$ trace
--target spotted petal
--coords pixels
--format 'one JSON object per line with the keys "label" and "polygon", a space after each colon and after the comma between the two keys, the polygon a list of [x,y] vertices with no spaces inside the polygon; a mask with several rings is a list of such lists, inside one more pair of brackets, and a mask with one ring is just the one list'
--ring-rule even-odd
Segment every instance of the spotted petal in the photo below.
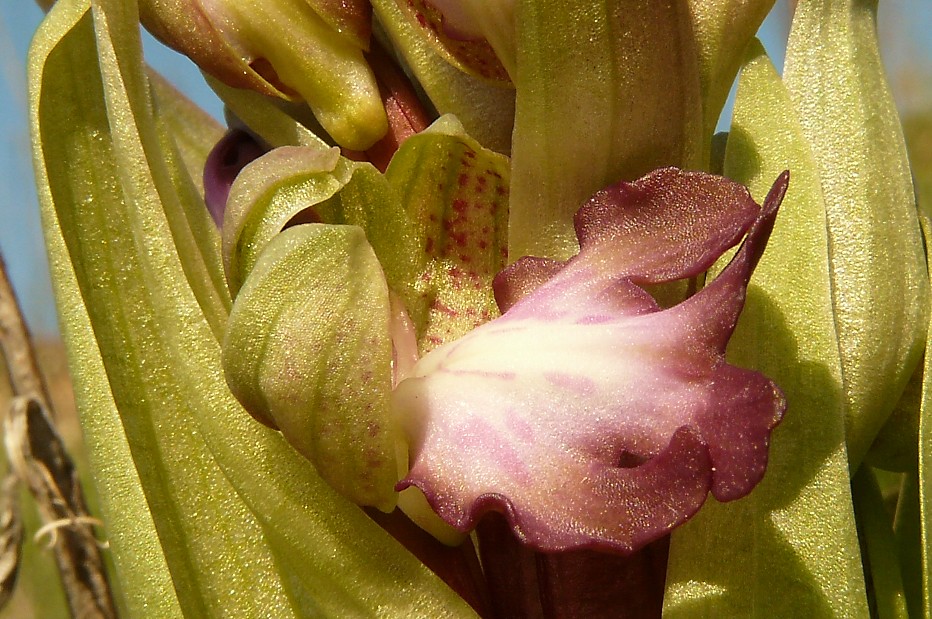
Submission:
{"label": "spotted petal", "polygon": [[[770,433],[781,418],[786,404],[779,389],[763,375],[726,364],[724,350],[744,302],[747,283],[767,240],[787,183],[784,175],[760,210],[742,187],[721,178],[665,168],[631,184],[624,183],[595,195],[575,217],[581,252],[564,264],[521,260],[500,278],[510,307],[503,316],[424,356],[393,394],[393,404],[410,440],[411,470],[398,487],[418,486],[440,517],[459,530],[469,530],[490,509],[504,513],[518,537],[537,549],[549,551],[588,547],[630,552],[661,536],[696,513],[710,492],[722,502],[745,496],[764,475]],[[665,311],[638,285],[697,275],[747,232],[747,238],[733,260],[716,280],[689,299]],[[516,284],[524,275],[534,281],[529,287]]]}

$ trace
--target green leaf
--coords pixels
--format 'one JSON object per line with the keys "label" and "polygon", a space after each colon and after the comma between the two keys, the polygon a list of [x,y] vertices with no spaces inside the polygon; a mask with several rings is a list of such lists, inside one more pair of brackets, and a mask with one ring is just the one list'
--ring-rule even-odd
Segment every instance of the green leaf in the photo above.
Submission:
{"label": "green leaf", "polygon": [[155,102],[155,112],[157,120],[171,136],[186,168],[200,195],[204,195],[203,182],[204,164],[211,150],[224,135],[224,127],[208,113],[197,106],[157,72],[150,70],[148,74]]}
{"label": "green leaf", "polygon": [[377,258],[360,227],[307,224],[287,229],[270,241],[236,298],[223,346],[223,362],[227,381],[239,401],[259,418],[270,418],[290,443],[312,462],[323,479],[355,503],[391,511],[397,502],[394,487],[399,478],[396,450],[403,466],[407,464],[402,438],[389,409],[392,380],[391,312],[388,288]]}
{"label": "green leaf", "polygon": [[622,180],[633,180],[660,166],[700,167],[702,155],[702,117],[696,49],[687,0],[669,2],[602,0],[597,1],[527,0],[517,3],[517,60],[515,81],[517,94],[513,147],[509,253],[512,261],[526,255],[565,259],[579,251],[571,219],[583,202],[600,189]]}
{"label": "green leaf", "polygon": [[[87,378],[78,378],[101,493],[127,607],[146,617],[200,616],[308,616],[319,615],[448,616],[473,615],[467,605],[385,532],[323,482],[279,434],[257,424],[239,407],[223,382],[218,342],[187,280],[163,203],[173,190],[147,97],[134,3],[101,1],[91,15],[85,2],[62,0],[56,7],[31,55],[32,128],[43,213],[73,360],[89,362]],[[93,391],[107,384],[110,393]]]}
{"label": "green leaf", "polygon": [[63,2],[58,3],[37,32],[30,53],[30,121],[33,132],[37,182],[46,243],[63,338],[67,343],[69,367],[80,370],[71,372],[76,405],[81,415],[82,432],[94,478],[101,516],[104,520],[118,586],[115,590],[121,615],[150,617],[154,619],[175,619],[183,616],[179,601],[120,416],[112,395],[101,356],[58,221],[50,206],[53,200],[47,168],[43,160],[36,102],[42,83],[54,82],[49,75],[67,69],[71,62],[96,62],[96,56],[76,57],[75,30],[90,37],[91,25],[87,2]]}
{"label": "green leaf", "polygon": [[770,240],[749,286],[747,303],[729,347],[729,361],[764,372],[780,386],[788,401],[784,420],[774,431],[766,477],[747,498],[728,504],[708,503],[692,521],[673,533],[664,614],[671,617],[788,617],[867,616],[867,605],[850,492],[845,446],[840,367],[832,313],[824,207],[817,169],[785,89],[759,44],[752,47],[740,78],[733,125],[728,138],[725,165],[727,176],[748,185],[758,202],[781,171],[791,170],[790,185]]}
{"label": "green leaf", "polygon": [[[33,49],[31,58],[32,118],[41,198],[57,282],[58,301],[71,343],[71,359],[89,364],[73,366],[84,425],[87,429],[92,460],[103,468],[97,470],[98,489],[113,544],[115,562],[128,608],[145,608],[144,616],[181,616],[180,608],[206,614],[217,608],[221,594],[215,587],[238,587],[248,580],[220,541],[224,535],[261,533],[242,508],[232,509],[229,486],[215,467],[198,470],[203,464],[202,450],[192,449],[197,437],[187,436],[179,422],[157,421],[165,426],[162,431],[138,417],[125,417],[128,408],[120,401],[121,386],[106,363],[119,334],[102,330],[96,315],[107,308],[86,308],[89,265],[75,254],[83,230],[86,254],[104,256],[100,249],[111,245],[108,234],[113,228],[126,230],[125,221],[116,218],[110,207],[122,202],[115,152],[106,116],[91,14],[86,2],[57,3]],[[202,515],[225,505],[228,515],[210,524],[210,531],[178,512],[180,504]],[[162,444],[172,441],[175,465],[170,460],[159,466],[157,455]],[[267,583],[259,597],[280,607]],[[158,538],[147,532],[146,519],[153,518]],[[99,280],[98,288],[120,284],[112,278]],[[205,580],[204,574],[217,569],[214,583]],[[202,484],[209,484],[214,493],[205,496]],[[137,473],[142,487],[130,483]],[[88,221],[80,227],[76,215]],[[109,260],[121,257],[111,250]],[[112,470],[116,462],[126,470]]]}
{"label": "green leaf", "polygon": [[909,472],[915,473],[918,465],[918,438],[920,418],[920,412],[924,380],[924,362],[918,364],[904,389],[903,394],[885,423],[881,428],[865,457],[864,463],[886,471]]}
{"label": "green leaf", "polygon": [[[193,105],[164,84],[153,88],[153,93],[160,93],[156,109],[155,122],[169,180],[160,184],[173,190],[161,197],[175,244],[178,248],[185,274],[217,339],[221,338],[231,302],[223,273],[220,249],[220,236],[204,202],[203,171],[207,155],[216,141],[210,142],[220,133],[202,127],[198,129],[190,125],[200,125],[204,120],[190,109]],[[220,128],[214,123],[214,129]]]}
{"label": "green leaf", "polygon": [[925,557],[929,556],[928,548],[926,544],[923,531],[928,531],[928,527],[923,525],[923,513],[928,513],[928,509],[921,506],[919,472],[915,470],[905,474],[900,487],[894,523],[894,529],[907,607],[911,617],[924,617],[923,608],[929,609],[928,600],[929,592]]}
{"label": "green leaf", "polygon": [[921,356],[929,319],[929,287],[909,167],[900,124],[879,55],[876,36],[876,0],[811,0],[798,4],[786,53],[785,82],[817,164],[825,201],[830,247],[833,298],[846,397],[846,430],[850,468],[856,470],[877,433],[891,413]]}

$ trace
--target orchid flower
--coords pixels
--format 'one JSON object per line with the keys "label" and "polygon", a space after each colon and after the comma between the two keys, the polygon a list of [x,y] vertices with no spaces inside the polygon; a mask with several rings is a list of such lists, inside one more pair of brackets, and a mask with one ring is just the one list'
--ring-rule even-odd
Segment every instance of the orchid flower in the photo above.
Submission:
{"label": "orchid flower", "polygon": [[[873,12],[850,0],[810,0],[797,8],[782,79],[753,37],[772,0],[599,1],[400,1],[58,0],[37,35],[30,59],[31,119],[38,184],[61,319],[119,588],[118,603],[127,616],[654,616],[842,616],[929,611],[931,429],[925,396],[932,388],[920,361],[929,326],[929,274],[902,138],[877,53]],[[226,131],[144,65],[138,24],[200,65],[229,114]],[[904,471],[896,526],[885,512],[874,467]],[[740,67],[736,111],[724,150],[713,149],[714,124]]]}

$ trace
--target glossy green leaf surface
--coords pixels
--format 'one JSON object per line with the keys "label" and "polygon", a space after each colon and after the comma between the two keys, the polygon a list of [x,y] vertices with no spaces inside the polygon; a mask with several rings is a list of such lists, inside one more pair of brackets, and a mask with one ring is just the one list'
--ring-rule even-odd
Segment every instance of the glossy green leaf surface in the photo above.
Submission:
{"label": "glossy green leaf surface", "polygon": [[[183,616],[158,534],[111,390],[93,330],[58,221],[50,207],[53,199],[46,165],[40,156],[36,158],[36,169],[45,235],[63,337],[68,343],[69,365],[82,371],[73,373],[73,387],[78,408],[81,412],[83,436],[88,449],[88,457],[95,474],[96,489],[121,595],[117,600],[120,612],[132,616],[148,616],[154,619],[175,619]],[[59,71],[68,66],[69,55],[77,54],[76,37],[92,37],[88,3],[61,2],[40,27],[30,54],[30,97],[33,102],[39,96],[43,73]],[[32,104],[30,122],[34,132],[39,124],[36,106]]]}
{"label": "glossy green leaf surface", "polygon": [[[117,151],[104,104],[103,78],[97,71],[97,53],[91,16],[86,6],[84,16],[51,47],[38,75],[34,75],[36,115],[34,131],[48,185],[46,219],[55,218],[61,229],[67,253],[58,260],[70,259],[100,353],[133,460],[152,510],[159,539],[181,608],[208,614],[220,611],[225,590],[242,588],[251,576],[241,570],[242,561],[221,544],[223,537],[238,534],[261,537],[261,532],[216,466],[206,466],[208,458],[196,435],[186,431],[168,384],[144,394],[130,386],[142,372],[156,372],[139,356],[153,352],[144,335],[130,325],[130,317],[110,312],[98,297],[118,287],[128,293],[134,287],[138,302],[142,279],[129,286],[125,273],[134,266],[130,259],[133,240],[128,213],[117,213],[114,207],[125,203]],[[265,586],[257,598],[283,609],[281,585]],[[267,568],[272,564],[270,554],[252,541],[245,546]],[[121,350],[127,362],[119,376],[108,363],[115,347]],[[216,512],[216,518],[198,522],[183,516],[186,508],[203,515]],[[114,259],[126,269],[114,277],[104,270]],[[166,251],[173,245],[164,219],[162,236]],[[145,397],[128,409],[127,400],[130,393]],[[171,444],[176,451],[164,459],[155,456]],[[151,192],[144,203],[152,207],[156,191]],[[83,254],[99,257],[97,261],[76,259]],[[65,9],[57,8],[50,18],[53,22]],[[155,415],[141,415],[139,409],[149,408]],[[79,123],[71,110],[83,110]],[[100,325],[104,312],[111,324]],[[203,492],[202,487],[212,487],[210,495]],[[132,590],[132,583],[123,583],[126,590]],[[117,230],[124,230],[120,244]],[[89,288],[90,280],[101,283]]]}
{"label": "glossy green leaf surface", "polygon": [[924,565],[924,556],[928,555],[925,545],[923,531],[924,527],[922,519],[923,509],[921,505],[918,470],[914,470],[902,476],[894,521],[894,532],[907,606],[910,616],[923,616],[923,608],[926,604],[928,587],[923,584],[928,582]]}
{"label": "glossy green leaf surface", "polygon": [[790,186],[765,253],[750,282],[747,303],[729,347],[729,361],[764,372],[778,384],[787,398],[787,412],[773,435],[767,474],[750,496],[731,504],[707,504],[693,520],[674,532],[667,578],[666,617],[766,616],[863,617],[868,612],[851,500],[845,444],[841,376],[832,313],[824,207],[817,169],[781,80],[757,43],[742,71],[725,160],[726,175],[748,185],[758,202],[780,171],[791,170]]}
{"label": "glossy green leaf surface", "polygon": [[201,195],[203,195],[203,174],[204,164],[211,149],[224,136],[224,128],[208,113],[200,108],[178,90],[168,81],[154,70],[147,72],[153,92],[156,118],[158,122],[166,127],[191,178]]}
{"label": "glossy green leaf surface", "polygon": [[788,45],[784,78],[806,138],[813,150],[825,199],[829,235],[833,299],[846,398],[846,424],[848,455],[854,471],[897,402],[922,353],[929,314],[929,287],[908,161],[896,109],[885,78],[876,38],[876,0],[809,0],[798,5]]}
{"label": "glossy green leaf surface", "polygon": [[515,82],[517,93],[513,146],[509,250],[511,261],[526,255],[565,259],[578,252],[572,217],[586,199],[599,190],[620,180],[633,180],[655,168],[670,165],[697,167],[700,161],[702,124],[698,66],[689,10],[685,0],[671,2],[603,0],[596,1],[528,0],[517,3],[517,58]]}
{"label": "glossy green leaf surface", "polygon": [[[302,616],[376,613],[401,617],[472,615],[468,606],[363,513],[336,494],[278,434],[255,423],[230,396],[220,370],[219,345],[186,274],[163,198],[174,191],[147,97],[133,3],[101,1],[91,13],[85,2],[59,2],[33,51],[31,81],[33,135],[44,212],[62,312],[68,319],[73,360],[89,360],[83,407],[84,424],[97,439],[95,461],[104,468],[98,478],[124,590],[130,592],[125,605],[148,617],[199,616]],[[126,466],[126,475],[113,470],[114,465]],[[111,397],[97,390],[107,383]],[[133,483],[134,470],[143,488]]]}

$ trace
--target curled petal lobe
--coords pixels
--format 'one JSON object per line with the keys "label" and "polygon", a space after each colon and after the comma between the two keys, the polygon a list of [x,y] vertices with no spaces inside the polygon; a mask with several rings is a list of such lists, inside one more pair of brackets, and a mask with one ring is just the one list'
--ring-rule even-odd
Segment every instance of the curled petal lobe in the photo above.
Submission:
{"label": "curled petal lobe", "polygon": [[[761,210],[742,188],[726,179],[668,169],[596,194],[580,211],[576,223],[582,251],[565,263],[519,260],[497,282],[508,309],[503,316],[424,356],[393,394],[393,406],[410,439],[411,469],[399,487],[418,486],[444,521],[461,530],[470,530],[487,511],[503,512],[520,539],[542,551],[595,547],[629,553],[669,532],[699,510],[710,490],[718,500],[732,500],[748,494],[764,474],[770,433],[781,418],[786,404],[779,389],[763,375],[726,364],[724,351],[744,302],[747,283],[768,238],[787,180],[782,176]],[[687,277],[700,273],[747,232],[747,238],[731,263],[715,281],[686,301],[664,311],[638,284]],[[521,287],[521,276],[530,277],[533,285]]]}

